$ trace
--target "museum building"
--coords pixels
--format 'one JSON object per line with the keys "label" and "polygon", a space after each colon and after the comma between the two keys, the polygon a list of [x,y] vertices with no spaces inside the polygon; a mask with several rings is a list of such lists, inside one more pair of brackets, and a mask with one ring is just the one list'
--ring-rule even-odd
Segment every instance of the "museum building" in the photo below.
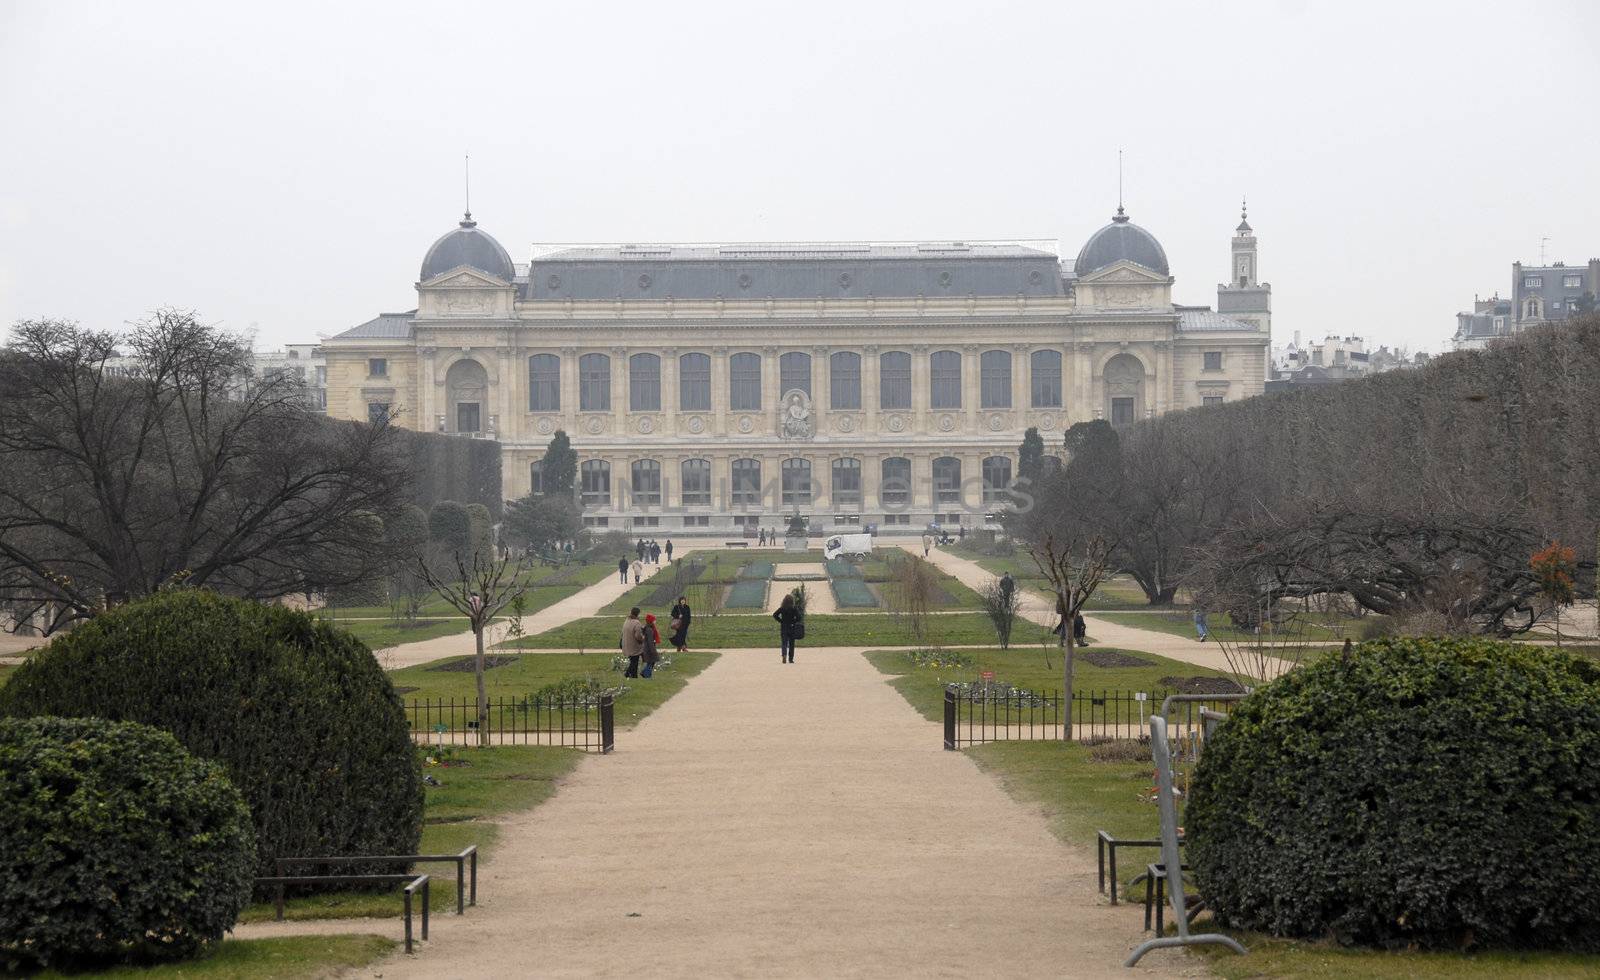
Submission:
{"label": "museum building", "polygon": [[1074,422],[1102,418],[1119,425],[1164,413],[1253,396],[1263,391],[1270,335],[1270,287],[1258,279],[1256,240],[1246,219],[1231,238],[1230,282],[1218,286],[1217,308],[1174,305],[1168,260],[1160,243],[1119,208],[1111,222],[1091,235],[1070,264],[1049,243],[1003,242],[537,245],[521,264],[468,215],[426,252],[417,284],[417,309],[381,315],[325,341],[328,414],[501,442],[506,499],[542,489],[539,463],[554,431],[565,430],[579,455],[579,492],[591,527],[722,533],[746,525],[775,526],[797,510],[820,528],[978,522],[1005,498],[1024,431],[1035,426],[1051,448]]}

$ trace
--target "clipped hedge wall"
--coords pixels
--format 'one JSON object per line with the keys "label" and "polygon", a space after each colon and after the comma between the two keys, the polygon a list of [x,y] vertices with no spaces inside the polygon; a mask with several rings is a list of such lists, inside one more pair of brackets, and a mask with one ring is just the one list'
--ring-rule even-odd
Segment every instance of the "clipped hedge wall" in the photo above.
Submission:
{"label": "clipped hedge wall", "polygon": [[503,504],[501,444],[496,440],[464,438],[436,433],[398,430],[411,459],[411,471],[415,475],[413,501],[424,509],[444,500],[481,504],[488,508],[495,522],[500,521]]}
{"label": "clipped hedge wall", "polygon": [[192,957],[220,940],[249,899],[255,851],[249,811],[219,765],[191,756],[170,734],[145,726],[89,718],[0,719],[0,965],[10,971],[50,967],[90,967],[118,961],[147,962]]}
{"label": "clipped hedge wall", "polygon": [[1347,661],[1336,654],[1296,670],[1237,704],[1198,762],[1184,819],[1188,853],[1208,902],[1221,924],[1295,937],[1332,937],[1347,943],[1455,948],[1485,945],[1600,951],[1600,877],[1600,767],[1600,667],[1562,652],[1479,640],[1391,639],[1361,644]]}
{"label": "clipped hedge wall", "polygon": [[60,637],[18,669],[0,690],[0,716],[61,715],[139,722],[168,730],[190,751],[221,764],[250,807],[255,830],[257,874],[271,874],[274,857],[414,853],[420,837],[423,794],[418,766],[401,702],[369,650],[358,639],[299,612],[193,590],[163,592],[105,612]]}

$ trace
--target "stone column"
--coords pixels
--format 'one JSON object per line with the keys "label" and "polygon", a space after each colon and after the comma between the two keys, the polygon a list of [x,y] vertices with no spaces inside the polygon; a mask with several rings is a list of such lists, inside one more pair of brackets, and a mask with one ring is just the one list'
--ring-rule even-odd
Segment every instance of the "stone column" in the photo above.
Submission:
{"label": "stone column", "polygon": [[569,434],[569,439],[576,431],[579,396],[578,349],[574,347],[563,347],[559,349],[560,397],[559,402],[563,427]]}
{"label": "stone column", "polygon": [[1031,374],[1031,354],[1029,346],[1025,344],[1015,344],[1011,346],[1012,366],[1012,408],[1020,422],[1017,428],[1025,430],[1028,426],[1027,414],[1031,406],[1032,383]]}
{"label": "stone column", "polygon": [[980,384],[980,345],[968,344],[962,347],[962,404],[963,430],[969,434],[980,431],[980,423],[979,416],[981,411]]}
{"label": "stone column", "polygon": [[661,351],[660,385],[661,389],[660,400],[661,409],[670,418],[675,418],[679,411],[678,362],[676,349],[669,348]]}
{"label": "stone column", "polygon": [[[415,409],[419,414],[414,426],[418,431],[434,433],[437,429],[436,419],[437,415],[435,385],[436,368],[435,364],[436,348],[431,345],[417,348],[418,364],[418,395]],[[361,420],[366,421],[365,406],[363,402]],[[364,362],[360,362],[364,372]]]}
{"label": "stone column", "polygon": [[879,347],[875,345],[867,345],[862,349],[861,366],[862,407],[864,422],[861,432],[876,434],[879,430],[880,369],[879,360]]}
{"label": "stone column", "polygon": [[711,351],[711,394],[710,433],[724,438],[729,432],[729,370],[728,361],[729,353],[727,347],[713,347]]}
{"label": "stone column", "polygon": [[628,347],[614,347],[610,349],[611,363],[611,396],[609,408],[610,416],[606,433],[612,435],[626,432],[625,419],[629,410],[627,372],[627,363]]}
{"label": "stone column", "polygon": [[930,349],[928,345],[912,345],[911,351],[912,391],[913,398],[910,412],[911,424],[908,428],[910,432],[923,433],[928,431],[927,420],[930,410],[930,385],[931,371],[929,363]]}
{"label": "stone column", "polygon": [[761,349],[761,373],[762,377],[761,406],[762,410],[758,415],[765,419],[765,428],[760,430],[765,434],[770,436],[778,433],[778,425],[780,402],[783,393],[779,389],[779,349],[775,346],[766,346]]}
{"label": "stone column", "polygon": [[[882,459],[888,454],[880,450],[863,450],[861,454],[861,509],[864,515],[870,511],[876,510],[884,513],[879,496],[881,489],[881,475]],[[869,518],[863,516],[863,523],[870,522]]]}

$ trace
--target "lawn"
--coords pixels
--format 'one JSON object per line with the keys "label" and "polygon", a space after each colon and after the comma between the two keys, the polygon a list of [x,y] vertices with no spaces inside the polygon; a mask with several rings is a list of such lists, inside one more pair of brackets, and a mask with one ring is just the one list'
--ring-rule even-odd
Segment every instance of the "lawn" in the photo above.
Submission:
{"label": "lawn", "polygon": [[89,973],[76,972],[68,974],[51,971],[33,974],[37,980],[53,980],[90,975],[99,978],[214,978],[232,980],[261,980],[330,975],[367,966],[387,954],[398,945],[394,940],[372,935],[328,935],[254,939],[224,939],[211,955],[192,961],[149,967],[121,967]]}
{"label": "lawn", "polygon": [[[1048,594],[1051,589],[1050,584],[1027,554],[1022,551],[1007,557],[987,555],[970,548],[955,546],[949,550],[961,557],[971,560],[997,577],[1009,572],[1020,585]],[[1087,605],[1087,610],[1135,610],[1152,608],[1140,587],[1130,577],[1118,575],[1101,584]],[[1172,608],[1186,609],[1186,603],[1176,602]]]}
{"label": "lawn", "polygon": [[[610,645],[595,644],[595,652],[579,654],[526,653],[516,657],[513,662],[485,671],[486,690],[489,697],[523,698],[545,686],[572,677],[594,676],[608,684],[623,683],[621,675],[611,667],[621,626],[618,620],[606,619]],[[672,666],[658,671],[652,679],[628,680],[629,691],[615,701],[614,720],[618,728],[633,726],[675,694],[717,657],[715,653],[688,652],[682,655],[668,652],[673,660]],[[445,670],[429,669],[444,664],[471,660],[463,656],[391,672],[389,676],[405,702],[426,699],[475,699],[475,677],[471,670]]]}
{"label": "lawn", "polygon": [[10,676],[16,670],[16,666],[6,665],[0,665],[0,686],[3,686]]}
{"label": "lawn", "polygon": [[[325,608],[315,612],[319,617],[353,633],[374,650],[436,638],[466,631],[469,627],[466,617],[458,615],[442,600],[437,599],[424,606],[424,616],[414,624],[405,624],[394,619],[387,607]],[[524,594],[523,615],[531,615],[573,595],[604,577],[605,569],[586,565],[584,578],[593,580],[552,585],[535,585]],[[495,623],[503,623],[505,619],[496,619]]]}
{"label": "lawn", "polygon": [[[985,615],[974,611],[926,616],[926,641],[914,635],[908,618],[887,613],[815,614],[806,617],[806,636],[800,646],[923,646],[934,640],[943,645],[978,645],[995,643],[994,628]],[[777,646],[777,627],[768,614],[750,615],[725,614],[714,617],[699,615],[694,618],[689,641],[694,649],[714,649]],[[616,649],[621,619],[605,617],[579,619],[538,635],[499,645],[527,649]],[[1018,620],[1013,634],[1016,643],[1035,643],[1051,635],[1046,627]]]}
{"label": "lawn", "polygon": [[[535,746],[504,746],[487,749],[461,749],[449,754],[449,761],[466,764],[424,765],[424,772],[442,785],[427,785],[421,853],[456,853],[473,843],[479,846],[481,886],[485,877],[481,864],[492,857],[498,836],[497,816],[534,807],[553,795],[560,779],[576,766],[583,753],[575,749]],[[398,888],[378,892],[340,892],[294,898],[286,902],[286,919],[377,917],[398,917],[403,907],[403,897]],[[431,875],[430,908],[435,914],[454,911],[454,866],[432,863],[416,868]],[[250,905],[240,917],[245,922],[272,920],[275,914],[273,903],[266,902]]]}
{"label": "lawn", "polygon": [[[1346,617],[1331,618],[1313,614],[1297,617],[1276,634],[1267,634],[1268,643],[1283,642],[1292,637],[1324,642],[1336,642],[1347,636],[1357,639],[1354,627],[1361,621]],[[1192,613],[1186,609],[1140,613],[1116,612],[1098,613],[1097,617],[1111,623],[1195,639],[1196,635]],[[1208,617],[1208,633],[1212,638],[1233,641],[1255,640],[1255,634],[1233,628],[1225,615]]]}

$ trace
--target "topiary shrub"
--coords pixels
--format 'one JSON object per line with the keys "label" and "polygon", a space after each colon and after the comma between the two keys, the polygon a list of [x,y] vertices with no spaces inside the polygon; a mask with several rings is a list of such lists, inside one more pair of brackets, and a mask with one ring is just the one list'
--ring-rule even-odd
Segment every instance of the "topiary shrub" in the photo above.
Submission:
{"label": "topiary shrub", "polygon": [[469,562],[472,548],[472,521],[466,506],[451,500],[444,500],[433,505],[428,514],[429,537],[448,558],[458,555]]}
{"label": "topiary shrub", "polygon": [[146,726],[91,719],[0,719],[0,966],[12,971],[48,967],[100,965],[110,961],[174,960],[193,956],[222,938],[249,899],[255,852],[249,810],[219,765],[191,756],[170,734]]}
{"label": "topiary shrub", "polygon": [[189,751],[220,763],[250,806],[257,841],[256,872],[271,875],[274,857],[414,853],[419,842],[423,790],[402,704],[369,650],[351,634],[320,623],[307,614],[191,589],[157,594],[105,612],[60,637],[16,671],[0,691],[0,716],[60,715],[140,722],[170,731]]}
{"label": "topiary shrub", "polygon": [[1286,936],[1335,938],[1346,943],[1434,947],[1507,946],[1600,950],[1600,878],[1600,767],[1600,667],[1557,651],[1468,639],[1386,639],[1360,645],[1348,659],[1333,655],[1292,672],[1238,703],[1200,758],[1184,819],[1188,854],[1210,907],[1221,924]]}

